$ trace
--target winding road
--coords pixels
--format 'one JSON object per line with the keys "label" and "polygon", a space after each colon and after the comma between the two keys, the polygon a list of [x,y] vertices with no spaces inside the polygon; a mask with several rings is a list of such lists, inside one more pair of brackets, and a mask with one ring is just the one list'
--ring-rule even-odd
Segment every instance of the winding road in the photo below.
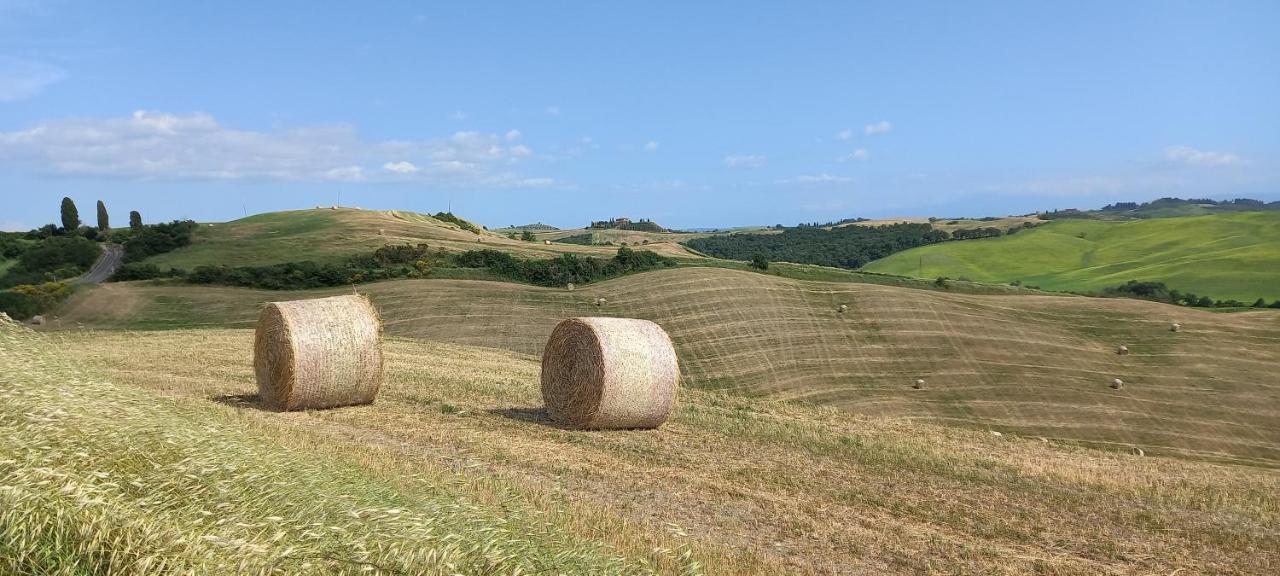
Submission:
{"label": "winding road", "polygon": [[103,244],[103,253],[95,263],[89,272],[80,277],[79,282],[85,284],[99,284],[110,278],[121,265],[124,253],[123,247],[118,244]]}

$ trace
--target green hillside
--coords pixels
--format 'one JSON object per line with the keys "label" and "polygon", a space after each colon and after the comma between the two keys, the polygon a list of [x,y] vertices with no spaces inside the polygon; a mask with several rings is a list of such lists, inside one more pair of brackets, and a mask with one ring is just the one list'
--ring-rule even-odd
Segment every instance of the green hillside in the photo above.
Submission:
{"label": "green hillside", "polygon": [[866,271],[930,278],[941,276],[991,282],[1019,282],[1050,290],[1095,291],[1132,280],[1161,281],[1174,288],[1220,299],[1234,298],[1249,303],[1260,297],[1272,300],[1280,297],[1280,212],[1247,212],[1188,217],[1123,221],[1057,220],[1012,236],[937,244],[897,253],[864,266]]}

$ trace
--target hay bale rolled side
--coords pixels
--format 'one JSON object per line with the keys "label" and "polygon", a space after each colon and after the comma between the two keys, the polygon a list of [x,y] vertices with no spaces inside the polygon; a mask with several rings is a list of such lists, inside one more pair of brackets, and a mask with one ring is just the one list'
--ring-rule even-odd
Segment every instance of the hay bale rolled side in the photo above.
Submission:
{"label": "hay bale rolled side", "polygon": [[383,358],[381,346],[381,321],[371,303],[362,296],[352,295],[318,299],[268,303],[261,312],[256,330],[254,363],[260,398],[265,408],[284,411],[327,408],[372,403],[383,380]]}
{"label": "hay bale rolled side", "polygon": [[547,411],[552,420],[569,427],[593,429],[657,428],[667,419],[675,402],[680,375],[676,354],[670,338],[660,326],[647,320],[600,317],[583,317],[564,320],[553,331],[544,350],[542,362],[541,388]]}

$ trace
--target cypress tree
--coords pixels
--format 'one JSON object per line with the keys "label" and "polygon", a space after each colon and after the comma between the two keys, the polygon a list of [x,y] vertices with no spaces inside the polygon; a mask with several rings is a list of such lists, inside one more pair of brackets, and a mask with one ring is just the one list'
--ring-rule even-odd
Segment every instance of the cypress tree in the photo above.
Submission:
{"label": "cypress tree", "polygon": [[63,197],[61,205],[61,219],[64,230],[68,233],[73,234],[77,231],[81,224],[76,206],[73,200],[68,197]]}

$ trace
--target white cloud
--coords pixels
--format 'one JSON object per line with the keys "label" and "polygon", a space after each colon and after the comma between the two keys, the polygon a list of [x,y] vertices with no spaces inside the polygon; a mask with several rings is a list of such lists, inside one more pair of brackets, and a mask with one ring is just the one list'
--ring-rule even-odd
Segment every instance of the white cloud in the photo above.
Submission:
{"label": "white cloud", "polygon": [[66,78],[66,72],[60,68],[41,62],[0,56],[0,102],[23,100],[40,94],[45,88]]}
{"label": "white cloud", "polygon": [[1232,153],[1198,150],[1188,146],[1172,146],[1165,149],[1165,157],[1168,161],[1177,163],[1200,166],[1222,166],[1240,164],[1242,159]]}
{"label": "white cloud", "polygon": [[417,166],[410,162],[404,161],[400,161],[396,162],[388,162],[383,165],[383,169],[400,174],[410,174],[418,172],[419,170]]}
{"label": "white cloud", "polygon": [[863,161],[867,160],[869,156],[868,152],[864,149],[859,148],[850,153],[837,158],[837,162]]}
{"label": "white cloud", "polygon": [[44,173],[140,179],[192,179],[215,180],[252,179],[318,181],[403,180],[406,176],[420,182],[456,186],[492,187],[517,186],[530,177],[510,172],[513,164],[535,155],[527,145],[512,145],[503,134],[460,131],[446,138],[412,141],[364,141],[352,126],[324,126],[262,132],[227,128],[206,113],[176,114],[140,111],[126,118],[71,118],[43,122],[25,130],[0,133],[0,165]]}
{"label": "white cloud", "polygon": [[544,113],[549,116],[559,116],[561,113],[561,108],[557,105],[549,105],[544,108]]}
{"label": "white cloud", "polygon": [[659,143],[651,140],[646,143],[643,147],[643,151],[650,152],[656,151],[659,147]]}
{"label": "white cloud", "polygon": [[468,119],[468,114],[461,110],[455,110],[449,117],[457,121],[462,121]]}
{"label": "white cloud", "polygon": [[504,137],[508,142],[512,142],[518,140],[521,136],[521,132],[516,129],[512,129],[506,133]]}
{"label": "white cloud", "polygon": [[747,154],[749,155],[733,155],[725,156],[723,161],[726,166],[733,168],[754,168],[762,166],[766,163],[766,157],[762,155]]}
{"label": "white cloud", "polygon": [[886,120],[882,120],[876,123],[869,124],[864,127],[864,133],[868,135],[872,135],[886,133],[890,132],[892,129],[892,124]]}
{"label": "white cloud", "polygon": [[775,181],[779,184],[817,184],[844,183],[852,180],[850,177],[836,176],[825,173],[816,175],[800,175],[793,179],[786,179]]}
{"label": "white cloud", "polygon": [[850,140],[853,136],[853,131],[850,129],[845,129],[836,133],[833,137],[837,140],[844,141]]}

